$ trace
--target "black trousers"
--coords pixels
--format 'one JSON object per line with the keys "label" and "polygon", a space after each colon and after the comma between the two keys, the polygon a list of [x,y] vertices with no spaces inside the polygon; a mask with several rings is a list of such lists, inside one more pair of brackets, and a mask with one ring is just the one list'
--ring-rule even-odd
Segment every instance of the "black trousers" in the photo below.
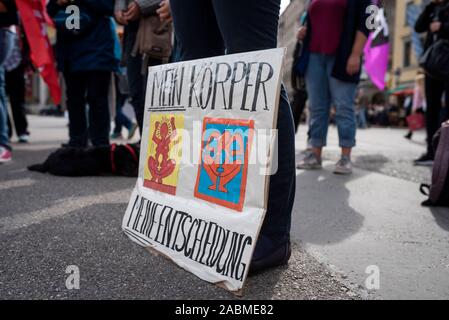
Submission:
{"label": "black trousers", "polygon": [[[426,117],[427,139],[427,150],[430,155],[434,156],[434,153],[432,145],[432,141],[433,137],[438,130],[441,126],[442,122],[448,120],[449,96],[449,80],[445,81],[441,81],[433,78],[427,75],[425,81],[426,98],[427,104]],[[446,106],[446,110],[442,110],[442,103],[443,93],[445,96]]]}
{"label": "black trousers", "polygon": [[139,26],[139,21],[130,22],[130,23],[125,27],[124,40],[124,50],[125,60],[127,67],[127,74],[129,86],[129,92],[130,102],[136,115],[136,119],[141,135],[142,134],[145,100],[146,95],[147,67],[154,66],[162,64],[162,60],[158,59],[148,59],[145,66],[143,62],[143,57],[139,54],[133,55],[133,51]]}
{"label": "black trousers", "polygon": [[[69,137],[70,135],[69,145],[75,147],[87,147],[89,138],[93,146],[98,146],[109,145],[110,117],[108,95],[111,78],[111,71],[87,71],[85,72],[64,72],[64,76],[66,83],[67,106],[69,115]],[[89,113],[86,112],[87,103],[89,107]]]}
{"label": "black trousers", "polygon": [[[248,0],[244,1],[236,0],[170,0],[176,35],[179,41],[181,60],[197,59],[220,55],[275,48],[277,44],[277,37],[280,6],[280,0]],[[278,128],[278,171],[270,179],[268,207],[266,216],[256,248],[254,258],[258,258],[268,253],[276,246],[283,245],[289,239],[292,209],[295,195],[296,178],[295,173],[295,139],[293,117],[286,92],[283,86],[281,94],[277,126]]]}
{"label": "black trousers", "polygon": [[[11,106],[13,119],[17,136],[28,134],[28,123],[26,118],[25,101],[25,92],[26,88],[25,79],[25,69],[22,63],[17,68],[5,73],[6,93],[9,98]],[[12,137],[12,128],[9,118],[9,136]]]}

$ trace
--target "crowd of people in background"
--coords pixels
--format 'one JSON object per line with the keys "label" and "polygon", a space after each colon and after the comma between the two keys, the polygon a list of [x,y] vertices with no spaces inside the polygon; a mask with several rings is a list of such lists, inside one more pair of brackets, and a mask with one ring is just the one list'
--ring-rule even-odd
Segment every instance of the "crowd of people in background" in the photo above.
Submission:
{"label": "crowd of people in background", "polygon": [[[329,123],[336,124],[343,153],[334,170],[336,174],[347,174],[352,172],[351,150],[355,145],[356,128],[364,129],[370,126],[391,126],[408,125],[410,130],[405,137],[411,140],[414,130],[425,127],[427,136],[427,153],[414,161],[414,165],[432,165],[435,156],[432,146],[432,139],[442,123],[449,118],[449,79],[436,79],[420,70],[417,74],[413,92],[405,98],[392,94],[387,98],[383,91],[369,98],[364,88],[360,87],[360,59],[368,31],[365,24],[366,18],[361,10],[371,1],[361,1],[357,4],[344,0],[335,0],[325,1],[313,0],[308,2],[306,12],[300,15],[300,28],[297,35],[298,41],[296,45],[291,73],[293,92],[292,105],[296,129],[301,121],[304,110],[308,110],[308,153],[296,166],[301,169],[322,169],[322,150],[326,143],[327,130]],[[449,39],[449,0],[433,0],[427,5],[418,19],[415,29],[419,33],[427,33],[424,49],[429,49],[438,39]],[[404,109],[399,106],[399,98],[403,100]]]}
{"label": "crowd of people in background", "polygon": [[361,71],[362,55],[369,33],[366,23],[368,17],[366,8],[370,5],[370,1],[335,0],[329,1],[316,0],[310,2],[306,24],[300,28],[297,39],[303,42],[303,59],[307,59],[307,66],[304,77],[309,99],[310,118],[309,123],[309,142],[311,150],[298,165],[298,169],[322,169],[322,150],[326,146],[331,107],[336,107],[335,119],[342,151],[340,159],[337,163],[334,172],[338,174],[352,174],[351,150],[356,144],[356,131],[357,125],[354,104]]}

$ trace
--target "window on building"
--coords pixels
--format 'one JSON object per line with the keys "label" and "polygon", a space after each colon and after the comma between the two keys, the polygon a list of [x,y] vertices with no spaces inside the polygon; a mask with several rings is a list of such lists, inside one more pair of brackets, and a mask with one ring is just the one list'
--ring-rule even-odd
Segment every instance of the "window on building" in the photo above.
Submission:
{"label": "window on building", "polygon": [[410,39],[406,39],[404,40],[403,51],[403,67],[406,68],[411,66],[412,62],[412,42]]}
{"label": "window on building", "polygon": [[408,26],[408,21],[407,16],[410,9],[410,7],[414,5],[414,1],[408,1],[406,5],[406,9],[404,13],[405,14],[404,25],[404,26]]}

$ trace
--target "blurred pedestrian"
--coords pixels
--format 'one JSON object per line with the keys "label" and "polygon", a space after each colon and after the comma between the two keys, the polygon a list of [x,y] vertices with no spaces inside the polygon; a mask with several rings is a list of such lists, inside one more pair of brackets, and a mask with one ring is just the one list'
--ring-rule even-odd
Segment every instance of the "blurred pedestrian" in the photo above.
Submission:
{"label": "blurred pedestrian", "polygon": [[157,10],[165,3],[160,0],[115,0],[115,18],[118,23],[125,26],[123,47],[124,53],[123,61],[127,68],[130,101],[135,113],[140,132],[142,134],[146,87],[147,71],[148,67],[162,64],[165,60],[158,57],[148,56],[144,56],[136,49],[137,37],[141,20],[151,16],[157,16]]}
{"label": "blurred pedestrian", "polygon": [[[248,0],[244,1],[234,0],[170,0],[175,32],[180,45],[180,57],[182,61],[251,51],[276,48],[280,7],[280,0]],[[252,259],[250,272],[256,272],[269,267],[287,264],[291,254],[290,235],[291,216],[295,193],[295,138],[293,118],[286,91],[282,86],[277,124],[278,132],[278,172],[270,178],[269,196],[266,216],[262,226],[260,235]]]}
{"label": "blurred pedestrian", "polygon": [[10,56],[12,52],[14,40],[14,35],[10,28],[12,26],[18,23],[17,11],[14,0],[0,0],[0,163],[8,162],[12,160],[12,149],[9,142],[8,128],[8,117],[6,96],[5,87],[5,72],[4,65]]}
{"label": "blurred pedestrian", "polygon": [[[447,120],[447,114],[442,118],[442,98],[444,93],[447,102],[449,99],[449,79],[436,79],[426,74],[425,83],[425,92],[427,104],[426,115],[427,141],[427,152],[414,161],[415,165],[432,165],[435,156],[432,145],[433,137],[443,121]],[[434,0],[427,5],[418,19],[415,26],[415,31],[419,33],[427,33],[427,37],[425,43],[425,51],[436,41],[440,39],[449,39],[449,0]]]}
{"label": "blurred pedestrian", "polygon": [[[407,119],[411,119],[408,117],[413,116],[422,118],[421,122],[425,122],[423,114],[427,108],[426,104],[425,91],[425,77],[423,73],[419,72],[415,78],[415,82],[412,100],[410,106],[406,105],[407,115]],[[405,138],[411,140],[413,136],[414,130],[410,130],[405,136]]]}
{"label": "blurred pedestrian", "polygon": [[[57,37],[56,50],[58,67],[63,73],[66,85],[67,105],[69,117],[69,133],[70,139],[67,146],[72,147],[87,147],[89,139],[94,146],[109,145],[110,125],[110,116],[108,96],[111,79],[111,72],[118,71],[119,60],[115,54],[115,49],[118,44],[118,39],[115,28],[115,24],[112,19],[114,4],[114,0],[50,0],[47,6],[48,12],[53,19],[57,29]],[[71,17],[66,11],[66,7],[75,4],[80,9],[79,28],[71,26],[67,21]],[[90,106],[86,117],[86,104]]]}
{"label": "blurred pedestrian", "polygon": [[301,169],[322,169],[322,148],[326,146],[331,104],[336,106],[336,120],[342,152],[340,160],[337,162],[334,173],[339,174],[350,174],[352,171],[351,152],[356,143],[356,121],[354,103],[357,87],[360,77],[363,50],[369,34],[366,22],[368,18],[367,7],[371,4],[371,0],[312,0],[308,12],[307,26],[301,27],[298,33],[298,39],[303,40],[310,53],[306,74],[306,81],[310,102],[310,133],[313,152],[304,158],[297,166]]}
{"label": "blurred pedestrian", "polygon": [[[307,92],[305,81],[305,76],[303,73],[301,62],[302,61],[301,57],[303,53],[304,46],[303,41],[298,40],[295,46],[295,49],[293,55],[293,61],[291,73],[291,85],[294,92],[293,97],[292,109],[295,126],[295,132],[297,132],[299,127],[302,115],[303,115],[308,97]],[[300,22],[303,26],[306,22],[307,12],[301,15]]]}
{"label": "blurred pedestrian", "polygon": [[123,108],[128,100],[129,94],[129,87],[126,73],[126,68],[122,68],[119,72],[114,74],[115,87],[116,95],[116,108],[115,125],[113,133],[111,135],[111,139],[123,139],[122,132],[123,127],[127,128],[128,134],[127,139],[132,139],[134,136],[139,126],[126,116],[127,115],[123,112]]}
{"label": "blurred pedestrian", "polygon": [[357,127],[361,129],[365,129],[368,128],[367,114],[369,106],[370,103],[369,98],[365,93],[364,89],[359,89],[358,94],[356,100],[356,111]]}
{"label": "blurred pedestrian", "polygon": [[[15,35],[13,51],[12,51],[11,56],[5,64],[6,76],[5,74],[6,88],[6,93],[9,98],[10,102],[14,126],[19,143],[28,143],[29,139],[28,124],[26,116],[25,101],[26,86],[25,77],[25,71],[27,67],[31,65],[29,57],[29,52],[25,35],[21,32],[21,28],[17,26],[17,31]],[[12,128],[11,121],[9,121],[9,136],[12,137]]]}

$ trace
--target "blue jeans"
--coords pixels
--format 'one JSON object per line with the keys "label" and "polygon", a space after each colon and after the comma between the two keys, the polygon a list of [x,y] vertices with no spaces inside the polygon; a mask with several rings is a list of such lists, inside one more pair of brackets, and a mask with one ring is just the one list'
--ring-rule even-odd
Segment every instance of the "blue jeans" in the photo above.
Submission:
{"label": "blue jeans", "polygon": [[344,82],[332,77],[332,72],[335,62],[335,57],[312,53],[310,56],[308,67],[306,74],[306,83],[310,101],[310,140],[312,147],[319,148],[326,146],[330,112],[331,106],[335,106],[336,110],[336,123],[338,128],[339,142],[339,146],[343,148],[351,148],[355,146],[356,142],[356,131],[355,98],[357,87],[357,83]]}
{"label": "blue jeans", "polygon": [[[248,0],[244,1],[236,0],[170,0],[177,39],[179,43],[181,60],[199,59],[213,56],[275,48],[277,44],[277,38],[280,4],[280,0]],[[256,259],[268,253],[276,247],[283,245],[289,240],[292,209],[294,203],[296,182],[295,169],[295,131],[291,109],[285,89],[282,87],[277,125],[278,131],[278,172],[270,178],[269,196],[267,211],[254,256]]]}
{"label": "blue jeans", "polygon": [[7,103],[5,89],[5,75],[4,68],[0,66],[0,146],[5,147],[10,150],[8,131],[8,120]]}
{"label": "blue jeans", "polygon": [[122,129],[123,126],[129,130],[132,126],[132,122],[123,112],[123,108],[128,98],[128,94],[126,94],[121,91],[120,84],[119,76],[116,74],[114,74],[114,78],[116,90],[116,109],[115,124],[114,133],[119,134],[121,133]]}
{"label": "blue jeans", "polygon": [[14,41],[15,37],[13,33],[6,28],[0,28],[0,66],[2,66],[5,62],[12,52],[14,47]]}

